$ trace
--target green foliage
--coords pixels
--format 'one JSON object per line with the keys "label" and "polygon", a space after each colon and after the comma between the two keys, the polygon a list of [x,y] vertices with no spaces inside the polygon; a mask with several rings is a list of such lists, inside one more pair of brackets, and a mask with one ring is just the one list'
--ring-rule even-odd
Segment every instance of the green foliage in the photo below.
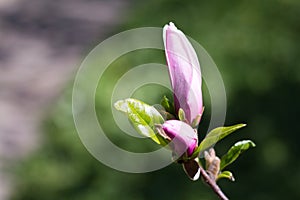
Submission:
{"label": "green foliage", "polygon": [[149,137],[158,144],[165,145],[167,144],[167,141],[162,137],[158,134],[156,134],[156,125],[163,124],[164,120],[160,113],[152,106],[149,105],[141,101],[134,99],[128,98],[130,99],[121,100],[117,101],[114,105],[116,109],[123,112],[127,114],[129,120],[133,126],[137,131],[139,133],[144,136]]}
{"label": "green foliage", "polygon": [[203,114],[198,114],[200,115],[197,115],[195,119],[194,118],[191,124],[192,127],[196,129],[197,129],[198,126],[200,122],[202,115]]}
{"label": "green foliage", "polygon": [[229,150],[221,159],[220,170],[222,170],[227,166],[233,162],[238,158],[240,154],[252,147],[255,147],[255,145],[252,141],[248,140],[242,140],[244,141],[240,141],[234,144]]}
{"label": "green foliage", "polygon": [[238,124],[236,125],[235,125],[227,127],[220,127],[216,128],[209,132],[206,136],[201,142],[197,150],[200,154],[210,147],[214,145],[219,141],[230,134],[239,129],[246,126],[246,124]]}
{"label": "green foliage", "polygon": [[173,115],[175,115],[175,113],[174,104],[165,96],[164,95],[161,101],[161,104],[167,112]]}
{"label": "green foliage", "polygon": [[232,173],[233,172],[228,171],[224,171],[222,172],[218,175],[217,180],[224,178],[228,179],[232,181],[235,181],[234,177]]}
{"label": "green foliage", "polygon": [[185,122],[186,120],[185,113],[183,109],[181,107],[178,112],[178,116],[179,120]]}

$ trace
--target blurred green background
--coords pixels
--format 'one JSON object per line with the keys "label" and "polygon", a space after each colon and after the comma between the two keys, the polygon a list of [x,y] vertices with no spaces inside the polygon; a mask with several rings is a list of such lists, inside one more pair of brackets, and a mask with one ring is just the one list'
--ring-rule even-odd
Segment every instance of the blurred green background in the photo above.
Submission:
{"label": "blurred green background", "polygon": [[[249,126],[226,138],[215,147],[221,156],[232,144],[241,139],[252,139],[258,146],[245,153],[234,163],[227,168],[235,174],[236,182],[224,180],[219,182],[225,193],[232,199],[252,200],[257,199],[300,199],[300,162],[299,158],[300,148],[299,142],[300,136],[298,125],[300,109],[300,66],[299,62],[300,42],[300,4],[299,0],[209,1],[152,0],[154,1],[132,1],[129,14],[124,23],[115,29],[111,34],[132,28],[149,26],[160,27],[172,20],[183,31],[201,44],[212,57],[222,74],[226,89],[228,105],[227,109],[226,126],[245,121]],[[86,199],[84,200],[139,199],[147,200],[154,199],[212,199],[217,199],[210,188],[199,182],[191,182],[185,175],[180,165],[174,164],[155,172],[140,174],[128,174],[111,169],[100,163],[89,154],[81,142],[75,129],[71,111],[72,81],[52,109],[42,128],[46,133],[43,139],[43,143],[35,153],[11,170],[15,173],[17,186],[12,199],[21,200]],[[122,74],[138,64],[153,62],[165,63],[163,51],[146,50],[139,52],[133,52],[119,59],[106,71],[106,75],[99,83],[96,101],[96,108],[99,116],[105,116],[101,122],[110,134],[109,137],[116,143],[126,149],[141,151],[158,147],[148,141],[125,137],[114,124],[111,113],[109,99],[114,85]],[[145,100],[151,95],[151,101],[159,101],[161,95],[168,91],[157,86],[146,86],[137,91],[134,95]],[[204,126],[210,118],[208,108],[203,119]]]}

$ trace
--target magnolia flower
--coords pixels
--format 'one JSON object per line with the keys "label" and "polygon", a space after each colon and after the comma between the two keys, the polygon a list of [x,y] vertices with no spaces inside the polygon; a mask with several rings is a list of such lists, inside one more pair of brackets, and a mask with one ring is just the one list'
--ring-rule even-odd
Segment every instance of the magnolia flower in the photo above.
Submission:
{"label": "magnolia flower", "polygon": [[188,156],[191,156],[193,153],[198,144],[198,137],[196,131],[189,125],[184,122],[177,120],[167,120],[162,126],[162,128],[165,134],[171,139],[172,139],[172,143],[171,147],[174,152],[177,156],[180,156],[186,152]]}
{"label": "magnolia flower", "polygon": [[178,114],[179,109],[182,108],[185,114],[185,118],[189,124],[194,124],[198,125],[203,109],[202,95],[201,86],[202,82],[201,78],[200,65],[196,53],[191,44],[186,37],[181,31],[177,29],[175,25],[171,22],[169,25],[165,25],[163,31],[163,36],[165,51],[168,67],[171,83],[174,95],[174,100],[175,110]]}
{"label": "magnolia flower", "polygon": [[[191,126],[184,122],[177,120],[169,120],[164,123],[161,127],[163,130],[163,134],[171,140],[170,146],[175,154],[176,156],[180,156],[186,153],[187,156],[192,156],[198,145],[198,138],[196,130],[194,130]],[[199,179],[200,175],[200,168],[198,158],[196,158],[184,162],[182,163],[183,167],[184,170],[190,179],[195,181],[195,180]]]}

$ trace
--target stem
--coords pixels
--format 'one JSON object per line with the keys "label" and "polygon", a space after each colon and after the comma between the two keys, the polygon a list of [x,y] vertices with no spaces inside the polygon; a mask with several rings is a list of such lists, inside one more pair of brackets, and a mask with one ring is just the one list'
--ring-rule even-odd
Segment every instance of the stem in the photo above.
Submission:
{"label": "stem", "polygon": [[216,181],[211,178],[206,171],[207,170],[204,170],[200,165],[200,172],[202,176],[202,177],[204,180],[212,189],[218,196],[221,200],[228,200],[228,199],[225,194],[224,194],[220,188],[216,183]]}

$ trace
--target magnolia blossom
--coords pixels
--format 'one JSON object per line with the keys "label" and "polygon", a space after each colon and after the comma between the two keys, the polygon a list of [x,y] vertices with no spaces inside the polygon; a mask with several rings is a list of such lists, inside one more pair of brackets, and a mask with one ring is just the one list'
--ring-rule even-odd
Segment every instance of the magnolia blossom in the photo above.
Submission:
{"label": "magnolia blossom", "polygon": [[202,94],[201,87],[202,81],[201,77],[200,66],[196,53],[191,44],[186,37],[181,31],[177,29],[175,25],[171,22],[169,25],[165,25],[163,31],[163,36],[165,51],[168,67],[171,83],[174,95],[174,99],[175,111],[178,112],[181,107],[185,113],[185,116],[188,123],[191,124],[195,118],[199,122],[203,109]]}
{"label": "magnolia blossom", "polygon": [[184,122],[177,120],[168,120],[162,125],[162,129],[163,129],[165,134],[172,139],[172,143],[173,143],[171,146],[173,151],[179,156],[187,152],[187,155],[190,156],[192,155],[194,151],[198,144],[198,137],[196,131],[189,125]]}

